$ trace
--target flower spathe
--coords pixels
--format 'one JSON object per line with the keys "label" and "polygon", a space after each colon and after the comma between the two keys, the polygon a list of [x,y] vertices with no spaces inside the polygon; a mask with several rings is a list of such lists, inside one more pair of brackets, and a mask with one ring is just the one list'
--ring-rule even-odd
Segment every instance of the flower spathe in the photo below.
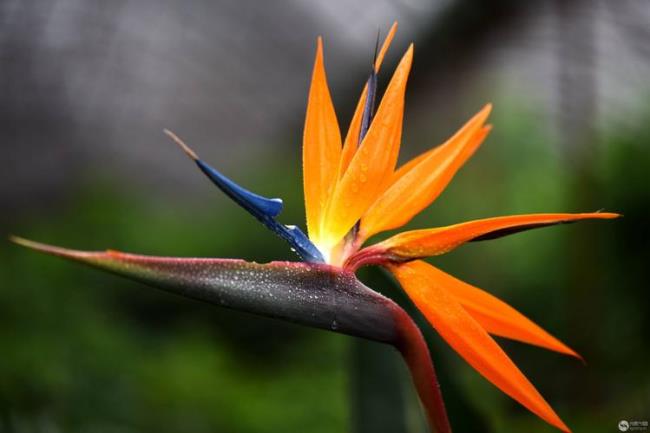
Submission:
{"label": "flower spathe", "polygon": [[[288,242],[304,263],[275,262],[262,265],[239,260],[159,258],[112,252],[84,252],[68,250],[16,238],[14,242],[41,251],[76,260],[194,298],[326,329],[332,321],[338,324],[333,330],[393,344],[405,357],[433,429],[450,432],[430,357],[421,335],[405,311],[394,303],[362,285],[353,275],[360,266],[381,265],[392,273],[420,311],[449,345],[485,378],[536,415],[562,431],[570,430],[490,335],[501,336],[580,358],[575,352],[505,302],[421,260],[448,252],[465,243],[496,238],[529,229],[588,219],[611,219],[620,215],[605,212],[570,214],[558,213],[519,215],[483,219],[443,227],[406,231],[377,244],[363,248],[364,243],[374,234],[401,227],[437,199],[465,162],[476,152],[492,128],[486,123],[492,108],[489,103],[445,142],[396,168],[402,132],[406,87],[413,60],[414,46],[410,45],[399,62],[375,113],[376,77],[397,28],[394,24],[376,55],[369,78],[361,94],[346,135],[342,137],[327,83],[322,40],[318,38],[306,113],[303,138],[303,179],[308,237],[298,227],[279,223],[282,200],[263,197],[244,189],[204,162],[173,133],[167,132],[219,188],[265,226]],[[257,290],[249,290],[247,286],[262,286]]]}

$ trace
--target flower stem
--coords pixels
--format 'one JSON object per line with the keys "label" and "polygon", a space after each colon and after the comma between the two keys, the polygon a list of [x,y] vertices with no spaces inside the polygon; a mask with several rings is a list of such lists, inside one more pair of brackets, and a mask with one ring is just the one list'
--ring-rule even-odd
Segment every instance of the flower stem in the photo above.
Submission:
{"label": "flower stem", "polygon": [[400,352],[408,366],[421,401],[426,412],[430,427],[433,433],[451,433],[451,428],[433,362],[427,345],[420,330],[411,318],[402,308],[394,310],[400,338],[395,346]]}

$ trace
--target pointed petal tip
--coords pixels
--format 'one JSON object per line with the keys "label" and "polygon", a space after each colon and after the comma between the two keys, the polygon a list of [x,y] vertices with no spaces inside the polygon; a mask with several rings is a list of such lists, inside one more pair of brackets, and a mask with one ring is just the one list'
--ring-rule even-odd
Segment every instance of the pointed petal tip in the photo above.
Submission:
{"label": "pointed petal tip", "polygon": [[480,119],[480,123],[484,123],[487,119],[491,113],[493,108],[493,104],[489,101],[488,103],[484,105],[474,117],[474,119]]}
{"label": "pointed petal tip", "polygon": [[583,356],[573,349],[564,343],[558,340],[559,347],[555,348],[544,347],[540,346],[541,347],[548,350],[553,350],[557,353],[564,355],[569,356],[581,362],[585,366],[587,364]]}
{"label": "pointed petal tip", "polygon": [[572,431],[558,416],[557,422],[556,424],[552,424],[560,430],[566,433],[572,433]]}
{"label": "pointed petal tip", "polygon": [[175,142],[192,160],[196,161],[199,159],[196,153],[182,140],[174,133],[167,129],[163,129],[163,132]]}
{"label": "pointed petal tip", "polygon": [[594,218],[609,219],[613,219],[625,217],[624,216],[623,214],[598,211],[594,213],[593,212]]}
{"label": "pointed petal tip", "polygon": [[553,350],[559,354],[569,356],[581,362],[585,367],[587,363],[582,355],[581,355],[570,347],[560,341],[561,347],[551,349],[547,347],[542,347],[548,350]]}
{"label": "pointed petal tip", "polygon": [[414,50],[414,45],[412,42],[407,49],[401,59],[395,72],[396,74],[400,67],[405,67],[406,76],[409,75],[413,60]]}
{"label": "pointed petal tip", "polygon": [[400,62],[400,64],[398,64],[398,70],[400,66],[402,63],[407,62],[409,65],[408,67],[410,72],[410,64],[412,63],[413,56],[414,50],[414,43],[411,42],[408,47],[404,53]]}
{"label": "pointed petal tip", "polygon": [[378,73],[386,53],[388,49],[391,44],[397,30],[397,21],[394,21],[387,34],[376,58],[374,64],[375,73]]}

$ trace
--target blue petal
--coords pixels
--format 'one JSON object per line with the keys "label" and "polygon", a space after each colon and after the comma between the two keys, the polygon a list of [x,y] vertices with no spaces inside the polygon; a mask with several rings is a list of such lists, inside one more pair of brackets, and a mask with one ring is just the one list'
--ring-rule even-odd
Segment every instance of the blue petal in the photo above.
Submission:
{"label": "blue petal", "polygon": [[359,137],[359,143],[362,143],[363,139],[365,136],[370,126],[374,112],[375,98],[377,86],[377,75],[374,67],[367,82],[367,94],[362,117],[362,120]]}
{"label": "blue petal", "polygon": [[215,169],[197,158],[196,162],[200,169],[228,196],[251,213],[275,217],[279,215],[283,208],[283,203],[281,199],[277,198],[267,198],[251,192],[238,185]]}
{"label": "blue petal", "polygon": [[283,207],[281,199],[277,198],[270,199],[251,192],[243,188],[198,158],[194,160],[199,168],[227,195],[251,214],[268,228],[289,243],[294,251],[304,260],[308,262],[325,263],[324,258],[320,252],[304,233],[297,226],[286,226],[274,219],[281,213]]}
{"label": "blue petal", "polygon": [[321,253],[309,239],[305,233],[298,227],[293,225],[284,226],[293,240],[291,243],[294,247],[299,255],[309,262],[325,262],[324,258]]}

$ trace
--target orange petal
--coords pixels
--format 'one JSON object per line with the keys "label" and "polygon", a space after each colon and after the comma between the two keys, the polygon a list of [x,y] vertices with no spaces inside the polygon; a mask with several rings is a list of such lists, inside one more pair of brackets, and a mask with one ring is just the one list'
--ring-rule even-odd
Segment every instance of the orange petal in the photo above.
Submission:
{"label": "orange petal", "polygon": [[303,180],[308,231],[311,239],[317,242],[321,235],[321,225],[324,218],[328,199],[334,188],[341,152],[341,137],[337,120],[327,83],[323,60],[322,45],[322,40],[319,36],[317,44],[317,50],[307,108],[303,140]]}
{"label": "orange petal", "polygon": [[430,265],[429,273],[432,277],[430,285],[436,285],[450,293],[477,322],[489,333],[495,335],[534,345],[565,354],[573,356],[582,360],[581,356],[512,307],[496,297],[480,289],[462,281]]}
{"label": "orange petal", "polygon": [[415,158],[393,174],[390,185],[387,189],[362,217],[359,235],[362,241],[379,232],[399,227],[405,224],[437,198],[451,180],[456,172],[480,145],[490,130],[489,126],[483,126],[492,106],[488,104],[445,143]]}
{"label": "orange petal", "polygon": [[478,322],[469,315],[461,305],[443,286],[437,279],[438,275],[429,264],[421,260],[398,265],[389,265],[390,269],[414,303],[445,341],[476,370],[501,390],[547,422],[565,432],[570,432],[568,428],[534,387],[494,340],[488,334]]}
{"label": "orange petal", "polygon": [[374,66],[376,72],[379,72],[382,63],[386,53],[391,44],[395,34],[398,25],[396,20],[391,26],[377,55]]}
{"label": "orange petal", "polygon": [[380,193],[382,182],[393,170],[397,159],[400,137],[398,132],[401,128],[404,104],[404,95],[413,55],[413,46],[411,45],[403,57],[390,82],[368,132],[345,173],[336,186],[327,214],[324,245],[332,246],[345,236]]}
{"label": "orange petal", "polygon": [[[484,107],[461,128],[458,132],[442,145],[437,146],[421,154],[405,163],[396,170],[391,178],[391,183],[393,183],[425,159],[429,157],[431,154],[439,152],[448,144],[458,137],[469,125],[477,125],[476,120],[483,118],[482,114],[489,115],[493,106],[489,103]],[[484,119],[481,124],[485,121]]]}
{"label": "orange petal", "polygon": [[[367,90],[367,81],[357,104],[357,105],[344,142],[339,171],[339,178],[345,172],[357,149],[362,117],[366,100]],[[394,22],[387,35],[377,56],[374,66],[376,72],[378,73],[380,69],[385,55],[394,37],[397,27],[397,22]]]}
{"label": "orange petal", "polygon": [[562,213],[534,214],[518,215],[490,218],[472,221],[444,227],[403,232],[369,248],[375,251],[384,251],[384,255],[388,256],[395,260],[405,260],[444,254],[469,241],[492,239],[535,228],[587,219],[610,219],[619,217],[619,214],[611,213],[598,212],[594,213],[580,213],[576,214]]}

